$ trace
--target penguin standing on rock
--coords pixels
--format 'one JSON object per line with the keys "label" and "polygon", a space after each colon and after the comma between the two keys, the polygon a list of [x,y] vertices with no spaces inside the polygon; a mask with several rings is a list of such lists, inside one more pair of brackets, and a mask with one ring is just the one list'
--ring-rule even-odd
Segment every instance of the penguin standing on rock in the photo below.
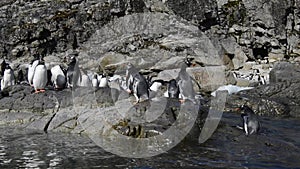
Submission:
{"label": "penguin standing on rock", "polygon": [[78,86],[84,87],[88,87],[92,86],[91,80],[90,79],[86,73],[86,72],[83,71],[81,74],[81,78],[80,85]]}
{"label": "penguin standing on rock", "polygon": [[38,64],[35,69],[33,77],[33,86],[35,90],[35,93],[45,92],[45,88],[47,84],[48,80],[47,76],[48,76],[47,70],[44,60],[41,58],[38,63]]}
{"label": "penguin standing on rock", "polygon": [[250,135],[258,132],[260,128],[260,124],[256,115],[251,108],[246,105],[242,105],[241,107],[236,110],[242,111],[241,118],[242,116],[243,123],[243,127],[238,127],[241,129],[243,129],[246,135]]}
{"label": "penguin standing on rock", "polygon": [[145,77],[141,74],[138,71],[130,62],[127,66],[126,75],[127,92],[130,93],[132,93],[134,95],[136,99],[136,103],[138,103],[141,101],[148,100],[149,98],[149,86],[147,81]]}
{"label": "penguin standing on rock", "polygon": [[17,78],[16,82],[17,84],[21,84],[24,83],[25,79],[24,78],[24,74],[22,69],[19,69],[17,75],[17,76],[16,80]]}
{"label": "penguin standing on rock", "polygon": [[108,87],[108,79],[106,75],[102,75],[100,80],[99,83],[99,87],[102,88]]}
{"label": "penguin standing on rock", "polygon": [[14,73],[12,69],[9,65],[9,64],[6,63],[5,68],[3,73],[3,77],[1,81],[1,90],[2,90],[7,87],[10,86],[14,85],[15,84],[15,80]]}
{"label": "penguin standing on rock", "polygon": [[39,61],[40,60],[36,59],[32,61],[28,67],[27,78],[28,82],[30,86],[33,86],[33,78],[35,71],[36,68],[39,63]]}
{"label": "penguin standing on rock", "polygon": [[59,65],[57,65],[51,68],[51,81],[53,84],[55,89],[57,90],[65,88],[66,84],[66,77],[62,67]]}
{"label": "penguin standing on rock", "polygon": [[92,80],[92,85],[96,90],[99,86],[98,75],[96,74],[94,74]]}
{"label": "penguin standing on rock", "polygon": [[168,93],[168,97],[171,98],[179,98],[179,88],[175,79],[171,79],[168,84],[168,91],[167,89]]}
{"label": "penguin standing on rock", "polygon": [[68,64],[67,73],[67,85],[69,88],[73,88],[79,85],[80,85],[81,79],[81,74],[79,68],[78,62],[75,57],[76,56],[72,56],[71,59],[70,63]]}
{"label": "penguin standing on rock", "polygon": [[187,74],[186,68],[192,65],[191,60],[188,58],[187,57],[184,63],[181,63],[181,68],[177,78],[178,86],[180,93],[181,97],[182,97],[180,101],[182,104],[185,100],[189,100],[193,102],[194,103],[196,103],[195,98],[195,92],[193,86],[192,79],[188,73]]}

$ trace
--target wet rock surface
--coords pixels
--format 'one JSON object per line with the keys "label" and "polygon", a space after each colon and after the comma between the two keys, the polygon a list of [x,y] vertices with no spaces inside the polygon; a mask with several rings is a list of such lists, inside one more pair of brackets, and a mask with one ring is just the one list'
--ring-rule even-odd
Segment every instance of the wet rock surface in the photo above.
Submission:
{"label": "wet rock surface", "polygon": [[[19,125],[40,130],[49,131],[79,133],[85,133],[86,128],[82,126],[86,119],[92,118],[94,120],[101,119],[103,114],[112,120],[111,127],[121,134],[134,137],[148,137],[152,135],[157,135],[165,131],[176,122],[182,105],[181,105],[177,99],[171,99],[162,97],[154,98],[152,100],[134,104],[134,97],[125,92],[112,88],[101,88],[96,90],[89,88],[79,88],[74,91],[67,89],[60,91],[56,91],[49,88],[46,92],[37,94],[33,93],[32,87],[24,85],[16,85],[1,91],[2,97],[0,100],[1,114],[1,125]],[[294,75],[284,81],[262,85],[250,90],[241,91],[239,93],[227,96],[226,107],[224,113],[229,112],[236,113],[234,109],[244,104],[249,105],[257,115],[264,117],[299,117],[300,100],[299,85],[300,81],[295,78],[299,76],[298,72],[294,70]],[[212,96],[204,95],[200,101],[197,118],[191,133],[199,133],[204,124],[210,109]],[[285,74],[280,73],[284,71],[281,65],[271,71],[276,75],[276,79],[286,78]],[[297,69],[299,65],[289,65],[292,66]],[[190,134],[190,136],[198,134]]]}
{"label": "wet rock surface", "polygon": [[271,83],[267,85],[262,85],[255,88],[251,90],[241,92],[237,95],[232,95],[228,100],[228,107],[235,105],[249,104],[254,109],[257,114],[271,116],[286,116],[299,117],[299,108],[300,102],[299,98],[300,93],[299,92],[300,82],[298,78],[300,74],[298,70],[300,65],[283,62],[276,65],[272,70],[270,74],[271,78]]}
{"label": "wet rock surface", "polygon": [[[15,70],[25,69],[27,65],[36,53],[43,56],[50,69],[54,64],[63,64],[64,57],[74,53],[78,54],[79,62],[82,69],[98,72],[103,68],[109,75],[124,71],[122,67],[124,62],[131,62],[137,67],[150,74],[155,74],[157,78],[172,78],[176,77],[179,65],[186,56],[193,57],[199,63],[198,67],[189,68],[189,73],[200,83],[202,88],[196,90],[205,94],[196,122],[195,131],[199,132],[202,127],[208,112],[211,98],[205,95],[220,86],[226,84],[236,84],[242,86],[254,86],[255,88],[251,90],[228,96],[225,111],[232,111],[238,106],[246,103],[260,116],[299,117],[299,68],[298,64],[300,52],[299,45],[299,1],[278,1],[272,0],[268,2],[257,0],[249,2],[239,0],[233,1],[221,0],[185,0],[181,1],[173,0],[162,1],[138,0],[131,1],[125,0],[117,0],[107,1],[91,0],[43,1],[12,0],[0,2],[0,38],[0,57],[10,63]],[[48,131],[56,131],[76,133],[82,133],[85,129],[81,127],[79,119],[86,118],[91,114],[74,109],[74,102],[79,104],[90,102],[92,107],[96,106],[108,112],[110,107],[114,107],[117,101],[130,98],[126,93],[109,89],[102,89],[95,92],[93,97],[89,97],[89,89],[81,90],[75,98],[71,90],[67,89],[60,91],[47,90],[44,94],[33,94],[30,86],[17,85],[1,91],[0,100],[0,124],[7,125],[22,125],[26,127]],[[166,108],[160,117],[154,122],[154,126],[146,124],[142,126],[146,131],[155,130],[161,132],[168,128],[174,121],[176,112],[180,106],[177,101],[169,100]],[[124,116],[122,120],[115,123],[114,127],[118,132],[135,137],[142,137],[143,134],[130,132],[140,126]],[[132,110],[147,111],[147,103],[134,105]],[[287,62],[276,64],[283,60]]]}

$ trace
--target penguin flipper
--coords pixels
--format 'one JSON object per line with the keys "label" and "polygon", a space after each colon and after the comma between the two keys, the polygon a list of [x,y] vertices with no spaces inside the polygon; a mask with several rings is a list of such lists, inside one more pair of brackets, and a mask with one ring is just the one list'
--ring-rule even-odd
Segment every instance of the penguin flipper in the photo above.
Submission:
{"label": "penguin flipper", "polygon": [[191,79],[195,82],[199,89],[200,90],[201,90],[201,86],[200,85],[196,80],[196,78],[195,80],[192,76]]}

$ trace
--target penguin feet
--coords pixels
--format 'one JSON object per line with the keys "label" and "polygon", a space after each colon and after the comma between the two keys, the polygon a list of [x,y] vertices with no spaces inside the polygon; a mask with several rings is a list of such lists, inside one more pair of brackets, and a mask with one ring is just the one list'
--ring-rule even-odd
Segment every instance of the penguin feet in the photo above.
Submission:
{"label": "penguin feet", "polygon": [[179,99],[179,101],[182,105],[185,101],[184,99]]}
{"label": "penguin feet", "polygon": [[42,93],[46,92],[45,91],[45,89],[36,89],[35,92],[35,94]]}

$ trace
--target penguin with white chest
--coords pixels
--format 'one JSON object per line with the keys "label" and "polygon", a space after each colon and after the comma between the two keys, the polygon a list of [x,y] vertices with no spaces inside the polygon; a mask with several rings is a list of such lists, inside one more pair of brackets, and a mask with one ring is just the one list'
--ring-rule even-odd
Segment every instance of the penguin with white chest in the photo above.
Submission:
{"label": "penguin with white chest", "polygon": [[126,78],[127,90],[128,92],[133,94],[134,95],[136,99],[136,103],[138,103],[141,101],[148,100],[149,98],[149,86],[147,81],[145,77],[141,74],[138,71],[130,62],[127,66],[126,74]]}
{"label": "penguin with white chest", "polygon": [[78,86],[82,85],[80,84],[81,80],[81,74],[79,68],[78,62],[75,57],[74,55],[72,58],[71,56],[71,60],[69,64],[68,63],[67,74],[67,85],[69,88],[73,88],[77,86]]}
{"label": "penguin with white chest", "polygon": [[59,65],[57,65],[51,68],[51,80],[53,84],[55,89],[57,90],[65,88],[66,84],[66,79],[65,72],[64,72],[62,67]]}
{"label": "penguin with white chest", "polygon": [[238,109],[242,111],[241,118],[242,116],[243,121],[243,125],[242,129],[243,129],[246,135],[250,135],[258,132],[260,128],[260,124],[257,117],[251,108],[246,105],[243,105]]}
{"label": "penguin with white chest", "polygon": [[171,79],[168,84],[168,91],[167,89],[168,93],[168,97],[171,98],[179,98],[179,88],[175,79]]}
{"label": "penguin with white chest", "polygon": [[184,63],[181,63],[181,68],[177,78],[178,87],[180,92],[180,94],[182,98],[180,101],[182,104],[185,100],[189,100],[193,102],[193,103],[197,103],[195,101],[195,92],[193,86],[192,79],[188,73],[187,73],[186,69],[192,64],[190,60],[187,57]]}
{"label": "penguin with white chest", "polygon": [[43,59],[40,59],[37,66],[36,67],[34,71],[33,80],[32,79],[33,83],[33,86],[35,90],[35,93],[45,92],[45,88],[47,84],[48,80],[47,75],[48,77],[47,73],[47,69],[45,63]]}
{"label": "penguin with white chest", "polygon": [[98,76],[98,74],[94,74],[92,80],[92,86],[96,89],[98,89],[99,85]]}
{"label": "penguin with white chest", "polygon": [[102,88],[108,87],[108,79],[106,75],[102,75],[100,80],[99,81],[99,87]]}
{"label": "penguin with white chest", "polygon": [[35,59],[35,61],[34,59],[28,67],[27,79],[30,86],[33,86],[33,79],[35,70],[38,64],[39,64],[39,60],[37,59]]}
{"label": "penguin with white chest", "polygon": [[15,84],[15,80],[14,73],[12,69],[9,65],[9,64],[6,63],[5,68],[3,73],[3,77],[1,81],[1,90],[2,90],[9,86],[13,86]]}

